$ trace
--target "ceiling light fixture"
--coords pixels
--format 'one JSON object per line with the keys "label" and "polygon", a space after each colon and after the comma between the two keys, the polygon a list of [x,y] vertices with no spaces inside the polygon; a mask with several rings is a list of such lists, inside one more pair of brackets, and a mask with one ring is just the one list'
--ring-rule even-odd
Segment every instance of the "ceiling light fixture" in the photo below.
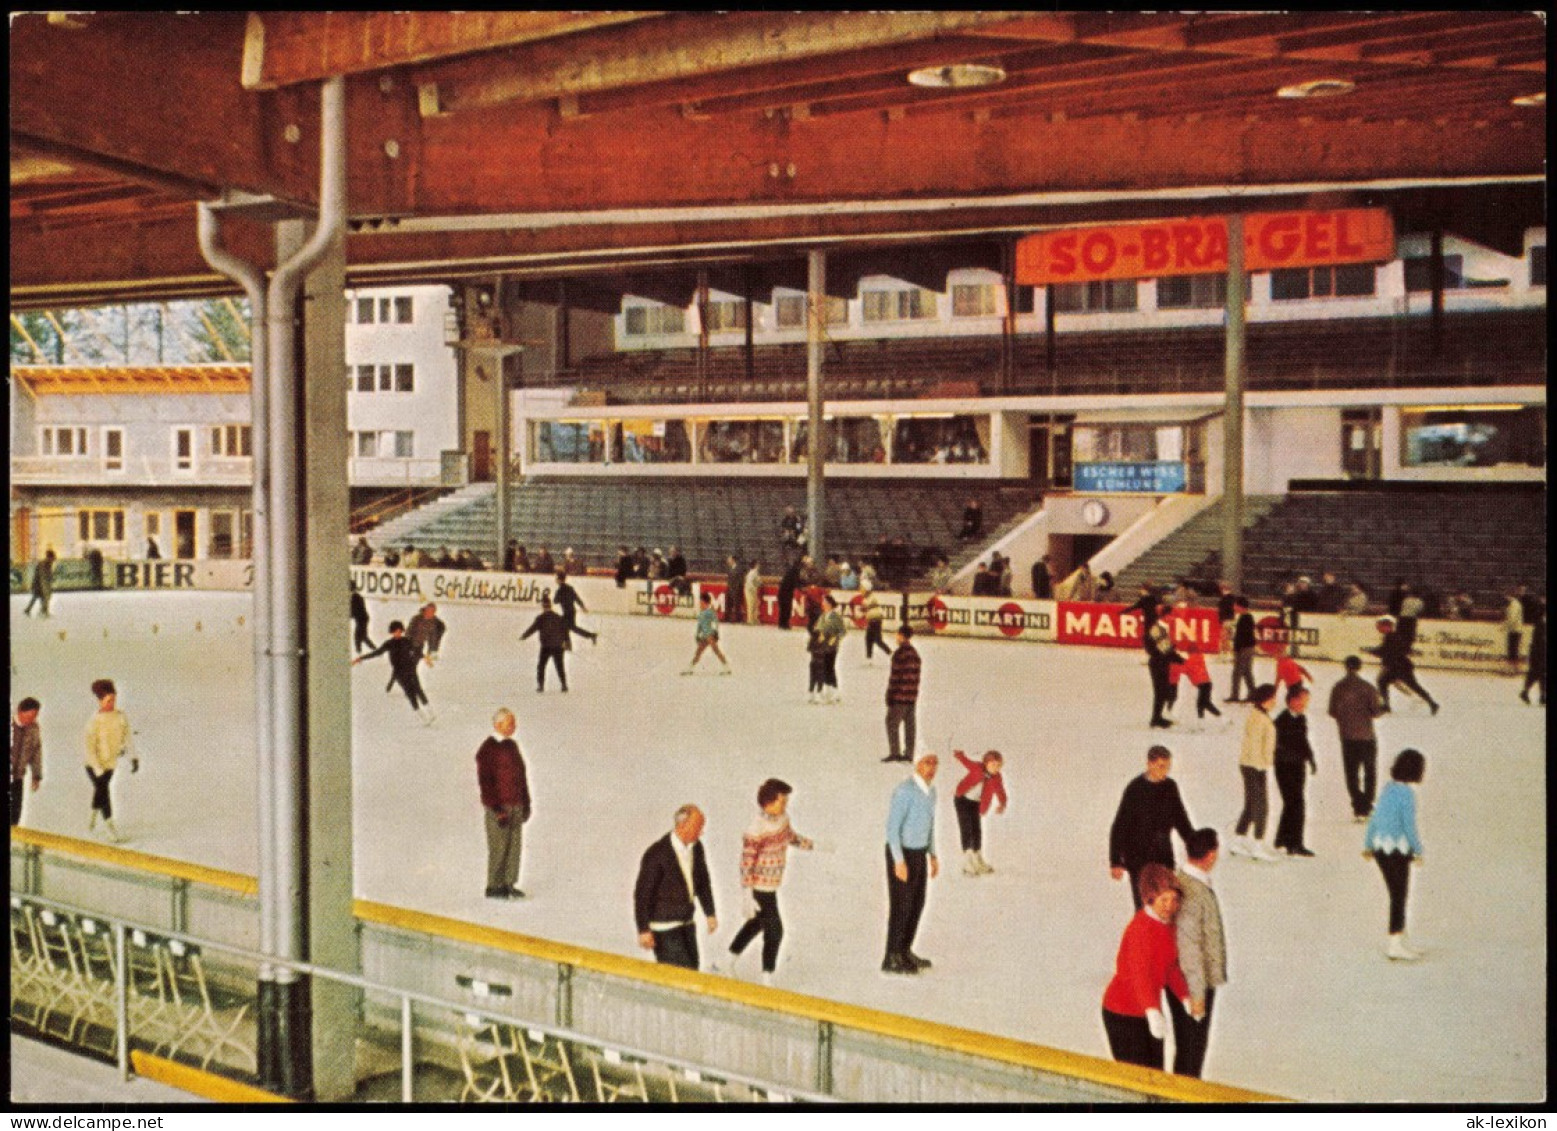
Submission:
{"label": "ceiling light fixture", "polygon": [[1291,99],[1332,97],[1352,93],[1356,88],[1356,84],[1350,80],[1335,78],[1324,78],[1280,87],[1276,93],[1278,97]]}
{"label": "ceiling light fixture", "polygon": [[957,63],[921,68],[910,72],[907,77],[910,84],[922,87],[937,88],[966,88],[990,86],[1005,81],[1007,75],[1004,69],[997,65],[977,63]]}
{"label": "ceiling light fixture", "polygon": [[1521,107],[1544,108],[1546,101],[1546,94],[1544,90],[1530,94],[1515,97],[1511,99],[1512,105]]}

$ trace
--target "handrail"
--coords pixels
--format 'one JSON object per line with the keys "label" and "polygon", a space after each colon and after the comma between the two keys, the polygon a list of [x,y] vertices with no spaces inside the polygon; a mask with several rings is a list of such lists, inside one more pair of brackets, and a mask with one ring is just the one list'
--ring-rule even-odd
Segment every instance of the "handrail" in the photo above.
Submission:
{"label": "handrail", "polygon": [[275,1104],[294,1103],[291,1099],[196,1068],[132,1049],[129,1054],[131,1064],[136,1075],[184,1092],[222,1103]]}
{"label": "handrail", "polygon": [[443,489],[435,487],[418,489],[407,487],[353,512],[349,517],[349,529],[351,533],[361,533],[383,523],[389,518],[396,517],[416,508],[429,495],[441,497]]}

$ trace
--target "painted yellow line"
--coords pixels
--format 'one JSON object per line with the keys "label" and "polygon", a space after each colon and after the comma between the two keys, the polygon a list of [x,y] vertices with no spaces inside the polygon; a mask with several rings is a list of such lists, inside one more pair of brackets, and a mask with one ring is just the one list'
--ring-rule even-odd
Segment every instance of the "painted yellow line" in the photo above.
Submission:
{"label": "painted yellow line", "polygon": [[273,1103],[278,1104],[294,1102],[284,1097],[198,1069],[144,1053],[133,1049],[130,1055],[133,1070],[137,1075],[185,1092],[222,1103],[245,1104]]}
{"label": "painted yellow line", "polygon": [[123,848],[18,826],[11,829],[12,841],[89,860],[219,888],[249,896],[258,895],[258,881],[252,877]]}
{"label": "painted yellow line", "polygon": [[712,998],[956,1052],[1176,1102],[1235,1104],[1291,1102],[1276,1096],[1206,1082],[998,1036],[642,960],[561,943],[463,921],[358,899],[353,906],[360,921],[434,936],[690,992]]}

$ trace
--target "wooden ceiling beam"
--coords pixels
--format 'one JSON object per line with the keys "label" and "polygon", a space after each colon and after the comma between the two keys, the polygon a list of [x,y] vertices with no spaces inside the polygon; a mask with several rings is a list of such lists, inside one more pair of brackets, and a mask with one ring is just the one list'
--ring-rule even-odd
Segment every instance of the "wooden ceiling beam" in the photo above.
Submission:
{"label": "wooden ceiling beam", "polygon": [[366,12],[301,10],[248,13],[241,73],[244,88],[264,90],[300,83],[314,83],[333,76],[359,74],[518,45],[658,17],[659,12],[513,11],[436,11]]}
{"label": "wooden ceiling beam", "polygon": [[594,94],[620,87],[691,78],[769,63],[785,63],[863,49],[878,48],[1009,23],[1021,13],[960,11],[848,12],[737,12],[723,14],[677,13],[603,32],[582,32],[563,41],[540,41],[468,59],[415,69],[424,116],[451,114],[509,103]]}
{"label": "wooden ceiling beam", "polygon": [[1349,12],[1345,13],[1290,13],[1286,14],[1222,13],[1199,14],[1191,18],[1185,30],[1186,45],[1189,49],[1225,51],[1239,53],[1276,54],[1280,50],[1279,41],[1284,37],[1305,33],[1336,32],[1373,27],[1391,18],[1388,14],[1373,12]]}
{"label": "wooden ceiling beam", "polygon": [[1381,17],[1379,21],[1365,28],[1349,27],[1312,32],[1301,32],[1277,37],[1283,54],[1295,54],[1324,50],[1356,51],[1359,56],[1368,44],[1398,40],[1404,37],[1424,35],[1439,31],[1469,31],[1483,25],[1508,23],[1509,13],[1465,11],[1398,13]]}

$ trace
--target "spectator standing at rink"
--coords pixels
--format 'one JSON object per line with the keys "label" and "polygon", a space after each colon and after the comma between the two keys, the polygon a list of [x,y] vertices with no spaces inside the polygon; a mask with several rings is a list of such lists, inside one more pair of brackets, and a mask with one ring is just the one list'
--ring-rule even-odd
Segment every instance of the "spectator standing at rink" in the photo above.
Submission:
{"label": "spectator standing at rink", "polygon": [[[564,570],[559,570],[556,575],[556,586],[553,596],[553,601],[560,610],[569,634],[575,634],[585,637],[593,643],[598,643],[598,634],[578,627],[576,621],[578,611],[588,612],[587,607],[572,585],[567,581],[568,575]],[[564,649],[571,650],[571,636],[565,638]]]}
{"label": "spectator standing at rink", "polygon": [[958,541],[965,541],[976,540],[982,536],[983,526],[983,519],[982,506],[976,498],[970,498],[963,512],[962,525],[957,535]]}
{"label": "spectator standing at rink", "polygon": [[754,559],[750,563],[744,577],[744,606],[745,620],[748,625],[755,625],[759,623],[760,613],[760,590],[761,584],[760,563]]}
{"label": "spectator standing at rink", "polygon": [[637,579],[647,579],[649,576],[650,558],[644,546],[640,545],[632,552],[632,568],[631,577]]}
{"label": "spectator standing at rink", "polygon": [[1522,633],[1525,622],[1523,604],[1520,599],[1519,589],[1509,592],[1502,622],[1502,628],[1505,634],[1506,648],[1506,658],[1510,671],[1516,671],[1519,660]]}
{"label": "spectator standing at rink", "polygon": [[1421,782],[1425,771],[1425,757],[1415,749],[1406,749],[1396,758],[1391,769],[1391,781],[1386,783],[1365,831],[1363,855],[1372,858],[1379,867],[1389,895],[1388,943],[1386,954],[1391,960],[1412,961],[1422,956],[1407,943],[1405,928],[1410,866],[1422,860],[1423,850],[1416,822],[1416,786]]}
{"label": "spectator standing at rink", "polygon": [[1298,577],[1289,597],[1283,601],[1283,608],[1285,627],[1293,634],[1289,648],[1295,657],[1298,653],[1296,634],[1301,625],[1301,619],[1304,614],[1316,612],[1318,608],[1318,596],[1308,576]]}
{"label": "spectator standing at rink", "polygon": [[728,623],[741,623],[743,616],[744,600],[743,602],[745,572],[735,554],[729,554],[726,559],[726,582],[724,620]]}
{"label": "spectator standing at rink", "polygon": [[665,579],[669,581],[674,591],[682,595],[690,594],[690,583],[687,577],[688,568],[686,558],[681,552],[678,546],[672,545],[670,549],[670,555],[666,562]]}
{"label": "spectator standing at rink", "polygon": [[886,952],[881,971],[894,974],[917,974],[933,963],[915,954],[912,948],[926,900],[928,881],[938,875],[939,867],[934,845],[936,795],[932,784],[939,764],[935,754],[925,754],[915,765],[914,773],[893,791],[887,819],[885,856],[889,899],[889,912]]}
{"label": "spectator standing at rink", "polygon": [[1051,599],[1053,595],[1053,579],[1050,570],[1050,559],[1049,555],[1044,555],[1034,563],[1031,570],[1031,579],[1034,599]]}
{"label": "spectator standing at rink", "polygon": [[544,692],[546,665],[549,659],[555,667],[562,692],[568,692],[567,677],[564,664],[564,656],[570,633],[584,633],[582,629],[570,628],[564,618],[554,611],[550,597],[543,595],[541,611],[521,636],[521,640],[539,632],[540,651],[537,666],[537,693]]}
{"label": "spectator standing at rink", "polygon": [[1246,600],[1240,596],[1233,598],[1237,615],[1233,636],[1234,660],[1230,693],[1226,702],[1243,702],[1239,695],[1240,687],[1246,685],[1252,698],[1256,689],[1253,673],[1253,664],[1256,648],[1256,633],[1254,620]]}
{"label": "spectator standing at rink", "polygon": [[[367,565],[372,562],[373,552],[365,537],[359,537],[359,541],[353,548],[351,554],[351,563],[357,565]],[[149,552],[155,545],[154,541],[148,539],[148,559],[154,556]]]}
{"label": "spectator standing at rink", "polygon": [[1539,705],[1546,706],[1547,694],[1546,650],[1547,646],[1547,611],[1543,601],[1536,609],[1529,649],[1527,672],[1524,686],[1519,696],[1522,701],[1529,703],[1529,692],[1532,686],[1539,686]]}
{"label": "spectator standing at rink", "polygon": [[1094,602],[1097,598],[1097,580],[1092,574],[1088,563],[1084,562],[1063,581],[1056,589],[1055,596],[1058,600],[1080,603]]}
{"label": "spectator standing at rink", "polygon": [[447,628],[446,623],[437,616],[437,607],[435,603],[429,602],[423,606],[406,630],[406,635],[419,652],[425,654],[429,664],[435,663],[439,656],[439,650]]}
{"label": "spectator standing at rink", "polygon": [[842,572],[842,562],[837,554],[829,554],[822,572],[823,583],[829,588],[839,588]]}
{"label": "spectator standing at rink", "polygon": [[634,563],[632,555],[627,546],[623,545],[619,547],[619,554],[616,565],[615,580],[617,588],[625,588],[627,580],[634,576]]}
{"label": "spectator standing at rink", "polygon": [[797,512],[794,506],[786,506],[784,514],[780,521],[780,544],[784,560],[789,563],[800,556],[804,531],[804,521]]}
{"label": "spectator standing at rink", "polygon": [[841,566],[838,588],[845,591],[858,591],[860,587],[860,577],[853,569],[850,563],[845,560]]}
{"label": "spectator standing at rink", "polygon": [[1317,765],[1308,736],[1306,710],[1311,695],[1300,684],[1287,690],[1286,708],[1274,721],[1276,744],[1273,759],[1276,782],[1282,801],[1282,810],[1273,840],[1274,848],[1285,851],[1289,856],[1310,857],[1314,855],[1304,844],[1306,809],[1305,791],[1307,775],[1317,772]]}
{"label": "spectator standing at rink", "polygon": [[1212,885],[1211,872],[1219,858],[1218,835],[1213,828],[1197,829],[1186,842],[1186,863],[1176,874],[1182,891],[1180,907],[1174,923],[1178,960],[1188,988],[1188,1000],[1184,1003],[1170,993],[1168,1000],[1175,1040],[1174,1074],[1197,1078],[1201,1076],[1217,988],[1226,983],[1226,943],[1220,905]]}
{"label": "spectator standing at rink", "polygon": [[1383,704],[1377,690],[1359,675],[1363,661],[1353,654],[1344,660],[1346,675],[1331,688],[1327,714],[1336,720],[1339,733],[1344,778],[1356,822],[1364,822],[1372,810],[1375,793],[1377,766],[1377,742],[1374,720],[1383,713]]}
{"label": "spectator standing at rink", "polygon": [[[148,536],[147,540],[146,555],[147,560],[161,560],[161,553],[155,538]],[[367,564],[371,563],[372,557],[372,551],[369,547],[367,554],[367,560],[360,564]]]}
{"label": "spectator standing at rink", "polygon": [[1114,599],[1111,595],[1115,590],[1116,586],[1114,577],[1110,571],[1104,570],[1097,575],[1094,599],[1105,603],[1113,603]]}
{"label": "spectator standing at rink", "polygon": [[531,572],[531,565],[526,547],[520,543],[515,552],[512,572],[519,574],[526,574]]}
{"label": "spectator standing at rink", "polygon": [[920,656],[912,644],[913,630],[907,623],[900,623],[896,633],[897,648],[891,655],[891,667],[886,694],[886,725],[890,752],[883,762],[913,761],[916,736],[916,710],[921,672]]}
{"label": "spectator standing at rink", "polygon": [[1321,581],[1315,593],[1315,610],[1320,613],[1333,614],[1340,612],[1345,596],[1345,590],[1338,582],[1333,571],[1326,570],[1321,573]]}
{"label": "spectator standing at rink", "polygon": [[1170,873],[1175,863],[1170,834],[1176,830],[1182,838],[1187,838],[1194,828],[1185,808],[1176,783],[1170,778],[1172,754],[1165,746],[1155,745],[1148,750],[1146,770],[1127,785],[1123,793],[1110,831],[1109,858],[1111,876],[1116,881],[1128,874],[1132,898],[1138,910],[1141,903],[1139,887],[1143,869],[1152,864],[1163,865]]}
{"label": "spectator standing at rink", "polygon": [[640,947],[653,950],[657,962],[697,970],[699,966],[694,900],[706,916],[708,933],[712,935],[717,928],[713,894],[703,845],[699,839],[706,821],[699,807],[687,803],[675,811],[673,831],[653,843],[642,855],[634,891],[634,912]]}
{"label": "spectator standing at rink", "polygon": [[1366,613],[1368,605],[1368,594],[1359,584],[1353,583],[1348,587],[1346,597],[1341,610],[1341,615],[1360,616]]}
{"label": "spectator standing at rink", "polygon": [[954,755],[967,772],[955,790],[954,807],[958,821],[961,846],[964,853],[964,874],[972,876],[994,872],[982,855],[982,820],[997,800],[1000,814],[1006,810],[1007,798],[1002,776],[1003,758],[998,751],[989,750],[978,763],[967,757],[962,750],[954,750]]}
{"label": "spectator standing at rink", "polygon": [[[1242,780],[1244,802],[1229,849],[1234,854],[1251,856],[1268,861],[1276,859],[1263,845],[1268,809],[1267,773],[1273,766],[1277,738],[1274,723],[1269,714],[1277,699],[1277,688],[1272,684],[1263,684],[1253,690],[1250,700],[1254,708],[1247,716],[1240,748],[1239,767]],[[1252,829],[1252,840],[1246,836]]]}
{"label": "spectator standing at rink", "polygon": [[[91,684],[91,691],[98,701],[98,707],[86,729],[86,773],[93,786],[89,830],[95,828],[99,815],[103,818],[106,831],[115,842],[121,843],[125,840],[114,823],[110,784],[120,759],[124,757],[130,742],[131,728],[126,716],[117,709],[117,694],[115,684],[109,679],[98,679]],[[131,773],[138,772],[138,758],[131,757]]]}
{"label": "spectator standing at rink", "polygon": [[24,615],[30,616],[34,605],[41,603],[41,616],[45,618],[50,616],[49,607],[53,589],[53,574],[56,557],[53,548],[45,550],[44,557],[36,564],[31,581],[30,599],[24,610]]}
{"label": "spectator standing at rink", "polygon": [[557,570],[572,576],[588,576],[588,568],[582,557],[576,556],[573,547],[565,547],[563,558],[556,566]]}
{"label": "spectator standing at rink", "polygon": [[1150,862],[1143,869],[1133,894],[1138,909],[1122,936],[1117,956],[1115,973],[1104,994],[1101,1014],[1111,1053],[1116,1061],[1164,1070],[1165,1021],[1162,1012],[1162,995],[1165,990],[1187,1003],[1190,992],[1180,965],[1173,925],[1180,907],[1181,887],[1171,868]]}
{"label": "spectator standing at rink", "polygon": [[1398,682],[1407,690],[1422,698],[1428,705],[1433,716],[1438,713],[1439,705],[1415,678],[1413,662],[1410,657],[1412,643],[1396,630],[1394,621],[1387,616],[1378,621],[1377,626],[1383,638],[1377,647],[1362,649],[1378,656],[1381,662],[1381,669],[1377,682],[1385,714],[1390,712],[1389,687]]}
{"label": "spectator standing at rink", "polygon": [[1390,616],[1396,618],[1400,616],[1402,604],[1410,589],[1403,578],[1397,578],[1387,600],[1387,610]]}
{"label": "spectator standing at rink", "polygon": [[368,637],[369,621],[369,614],[364,597],[356,583],[352,582],[350,586],[350,616],[354,626],[354,652],[360,654],[364,646],[370,649],[376,647]]}
{"label": "spectator standing at rink", "polygon": [[697,617],[695,631],[696,650],[688,666],[681,674],[692,675],[704,652],[710,648],[723,665],[720,674],[725,675],[730,674],[730,666],[719,646],[719,635],[717,615],[713,608],[711,595],[705,591],[700,593],[699,600],[700,607]]}
{"label": "spectator standing at rink", "polygon": [[976,571],[971,583],[971,596],[989,596],[998,594],[997,583],[990,571],[987,563],[980,561],[977,565]]}
{"label": "spectator standing at rink", "polygon": [[783,878],[790,845],[807,851],[814,847],[812,841],[800,835],[792,828],[786,808],[793,788],[780,779],[770,778],[762,783],[757,794],[759,813],[743,835],[740,869],[742,887],[751,893],[756,910],[736,934],[729,948],[731,955],[730,973],[734,973],[739,957],[758,934],[763,936],[761,976],[765,984],[770,983],[774,973],[784,929],[777,902],[777,893]]}
{"label": "spectator standing at rink", "polygon": [[505,546],[501,560],[501,571],[507,573],[516,572],[517,561],[519,545],[516,539],[510,538]]}
{"label": "spectator standing at rink", "polygon": [[517,718],[507,707],[498,709],[493,719],[494,733],[484,740],[476,755],[477,773],[488,849],[485,897],[496,899],[522,899],[526,894],[517,887],[522,851],[522,826],[531,817],[531,801],[522,754],[514,738]]}
{"label": "spectator standing at rink", "polygon": [[547,547],[541,546],[530,563],[532,572],[542,574],[552,574],[557,570]]}
{"label": "spectator standing at rink", "polygon": [[424,725],[431,725],[435,718],[417,672],[417,662],[431,663],[431,659],[408,636],[403,623],[397,620],[389,625],[390,638],[377,648],[352,660],[353,666],[385,654],[389,656],[391,667],[391,688],[396,682],[400,685],[413,709],[423,721]]}
{"label": "spectator standing at rink", "polygon": [[865,649],[867,664],[872,660],[873,649],[878,648],[889,658],[893,650],[885,645],[883,637],[884,612],[873,585],[867,585],[862,588],[861,611],[866,623]]}
{"label": "spectator standing at rink", "polygon": [[1225,581],[1219,581],[1218,588],[1217,613],[1220,631],[1219,636],[1220,649],[1223,653],[1232,651],[1234,627],[1237,617],[1237,597],[1233,592],[1231,586]]}
{"label": "spectator standing at rink", "polygon": [[792,560],[781,577],[777,596],[778,606],[777,610],[778,628],[786,630],[790,627],[795,592],[800,583],[801,572],[810,559],[801,554]]}
{"label": "spectator standing at rink", "polygon": [[823,683],[822,702],[833,705],[841,702],[837,673],[837,660],[839,648],[848,630],[831,593],[822,596],[823,613],[816,623],[813,634],[819,645],[818,652],[822,662],[821,674]]}
{"label": "spectator standing at rink", "polygon": [[935,564],[929,572],[927,580],[933,592],[938,595],[948,592],[952,583],[953,573],[950,567],[948,559],[944,556],[938,554]]}
{"label": "spectator standing at rink", "polygon": [[43,770],[41,732],[37,720],[41,705],[37,698],[27,697],[18,702],[11,726],[10,763],[10,823],[13,828],[20,823],[26,789],[26,779],[30,773],[32,791],[36,792],[41,783]]}

